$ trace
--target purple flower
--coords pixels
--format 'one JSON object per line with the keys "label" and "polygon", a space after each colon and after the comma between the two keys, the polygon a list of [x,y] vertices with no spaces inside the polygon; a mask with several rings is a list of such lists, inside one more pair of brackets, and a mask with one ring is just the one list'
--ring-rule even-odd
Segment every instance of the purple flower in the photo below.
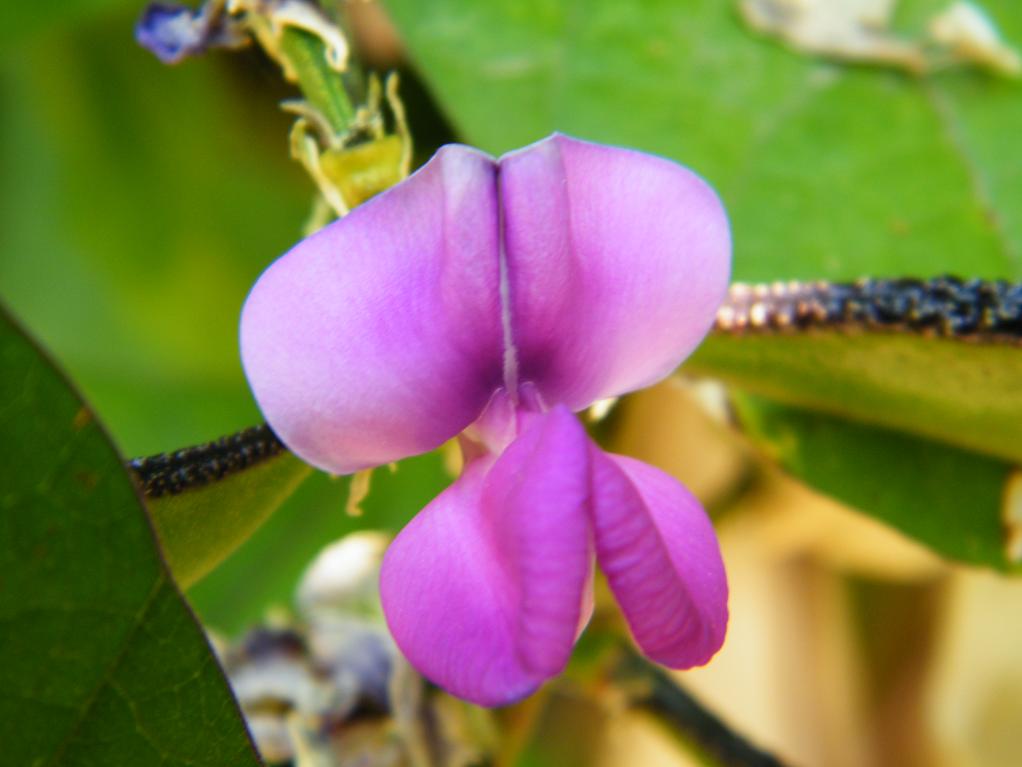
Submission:
{"label": "purple flower", "polygon": [[136,38],[139,44],[148,49],[165,64],[176,64],[190,56],[204,53],[207,49],[217,47],[236,48],[246,44],[249,39],[241,22],[226,13],[224,0],[210,0],[197,9],[174,3],[168,4],[158,2],[150,3],[145,9],[136,26]]}
{"label": "purple flower", "polygon": [[295,453],[322,469],[343,474],[427,451],[460,433],[467,460],[463,475],[415,517],[388,548],[380,578],[387,624],[405,655],[425,676],[454,694],[482,705],[502,705],[524,697],[562,670],[591,612],[594,559],[604,571],[637,643],[649,658],[676,669],[703,664],[721,647],[727,624],[727,581],[714,531],[699,503],[680,483],[653,467],[597,448],[572,413],[602,399],[647,386],[672,372],[706,334],[729,283],[730,230],[715,192],[692,172],[659,157],[556,135],[496,160],[466,146],[446,146],[416,174],[301,243],[265,271],[246,302],[241,323],[241,356],[256,397],[272,428]]}

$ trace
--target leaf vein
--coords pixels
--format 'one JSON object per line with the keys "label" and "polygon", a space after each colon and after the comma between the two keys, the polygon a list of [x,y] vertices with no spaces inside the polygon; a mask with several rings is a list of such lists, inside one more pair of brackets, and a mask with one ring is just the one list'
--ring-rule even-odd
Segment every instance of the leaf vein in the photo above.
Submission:
{"label": "leaf vein", "polygon": [[161,573],[157,578],[151,590],[137,612],[133,622],[117,652],[81,708],[80,713],[54,752],[47,765],[57,765],[87,720],[101,693],[107,687],[117,688],[114,682],[114,675],[124,659],[133,641],[144,625],[149,612],[166,582],[166,576]]}

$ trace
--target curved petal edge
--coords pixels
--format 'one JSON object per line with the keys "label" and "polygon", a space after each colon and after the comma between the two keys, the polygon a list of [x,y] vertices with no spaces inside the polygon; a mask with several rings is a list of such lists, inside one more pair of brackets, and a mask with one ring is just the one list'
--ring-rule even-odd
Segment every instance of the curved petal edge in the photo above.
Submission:
{"label": "curved petal edge", "polygon": [[667,159],[633,150],[600,145],[556,135],[500,158],[498,176],[510,297],[510,316],[521,381],[533,381],[546,402],[561,402],[578,411],[601,397],[615,396],[650,384],[672,372],[705,336],[725,295],[730,275],[730,233],[726,214],[714,190],[695,173]]}
{"label": "curved petal edge", "polygon": [[272,428],[294,452],[317,467],[337,473],[347,473],[430,450],[461,431],[478,416],[501,381],[503,337],[499,291],[499,231],[494,162],[488,156],[466,147],[448,146],[403,183],[374,198],[302,242],[270,266],[252,289],[242,312],[241,343],[243,366],[259,405]]}
{"label": "curved petal edge", "polygon": [[409,523],[387,550],[381,574],[381,598],[389,627],[401,651],[422,674],[454,695],[484,706],[506,705],[524,697],[565,667],[586,612],[593,557],[587,506],[589,498],[590,474],[588,442],[583,428],[563,407],[534,419],[498,459],[480,459],[470,464],[462,476]]}
{"label": "curved petal edge", "polygon": [[697,500],[676,480],[656,468],[630,458],[607,454],[594,447],[592,464],[594,493],[591,507],[597,559],[622,610],[638,645],[650,659],[672,668],[681,669],[706,664],[723,644],[728,620],[728,585],[718,542],[711,523]]}

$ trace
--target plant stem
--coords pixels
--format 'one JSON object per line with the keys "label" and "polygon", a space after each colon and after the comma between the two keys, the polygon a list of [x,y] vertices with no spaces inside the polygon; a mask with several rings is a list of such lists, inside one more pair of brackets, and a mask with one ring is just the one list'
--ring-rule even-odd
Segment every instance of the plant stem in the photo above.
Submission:
{"label": "plant stem", "polygon": [[784,763],[773,755],[754,746],[681,688],[665,672],[630,652],[628,657],[617,670],[623,682],[637,684],[641,690],[631,700],[632,707],[647,711],[654,716],[687,744],[695,747],[708,764],[721,767],[785,767]]}
{"label": "plant stem", "polygon": [[280,37],[279,50],[287,60],[297,78],[299,87],[308,103],[322,114],[336,134],[343,134],[348,128],[355,114],[350,98],[344,83],[343,74],[331,68],[327,60],[326,47],[322,39],[311,33],[296,27],[286,27]]}
{"label": "plant stem", "polygon": [[725,334],[788,332],[808,332],[830,328],[912,333],[980,342],[1019,343],[1022,339],[1022,283],[942,276],[929,279],[862,279],[852,283],[806,282],[787,282],[753,285],[733,284],[718,313],[715,332]]}

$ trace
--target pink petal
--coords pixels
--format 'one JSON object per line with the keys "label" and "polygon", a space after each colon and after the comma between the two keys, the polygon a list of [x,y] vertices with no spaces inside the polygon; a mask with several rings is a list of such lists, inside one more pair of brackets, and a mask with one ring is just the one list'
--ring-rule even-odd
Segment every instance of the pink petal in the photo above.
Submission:
{"label": "pink petal", "polygon": [[583,429],[567,410],[560,408],[530,422],[498,460],[482,459],[470,464],[461,478],[423,510],[397,537],[385,556],[381,578],[381,595],[389,627],[402,652],[421,673],[456,696],[487,706],[508,704],[529,694],[546,679],[559,673],[567,662],[582,619],[592,560],[587,504],[590,483],[588,441]]}
{"label": "pink petal", "polygon": [[592,509],[597,559],[624,613],[638,646],[654,661],[673,668],[685,668],[705,664],[723,644],[728,618],[726,576],[713,526],[697,501],[680,483],[659,470],[634,459],[608,454],[592,447],[593,498]]}
{"label": "pink petal", "polygon": [[268,422],[288,446],[307,461],[330,472],[345,473],[432,449],[475,420],[501,382],[502,334],[499,283],[498,219],[493,160],[477,151],[453,145],[440,150],[428,164],[406,181],[298,244],[263,274],[245,303],[241,327],[242,359],[254,394]]}
{"label": "pink petal", "polygon": [[518,358],[518,379],[535,382],[546,403],[561,402],[577,410],[597,399],[641,388],[669,374],[697,345],[709,329],[727,288],[730,268],[730,236],[725,213],[713,190],[694,173],[668,160],[627,149],[608,147],[556,135],[501,158],[498,178],[504,222],[504,241],[510,285],[512,332]]}

